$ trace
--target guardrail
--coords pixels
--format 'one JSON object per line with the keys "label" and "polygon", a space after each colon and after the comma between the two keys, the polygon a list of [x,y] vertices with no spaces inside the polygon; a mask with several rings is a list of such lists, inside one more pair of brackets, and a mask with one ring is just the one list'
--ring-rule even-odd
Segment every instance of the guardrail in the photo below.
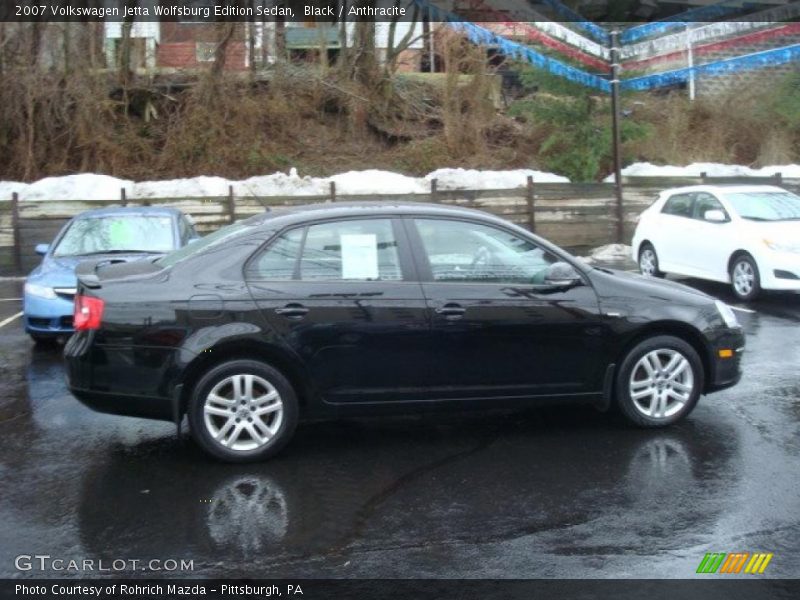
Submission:
{"label": "guardrail", "polygon": [[[34,252],[36,243],[49,243],[68,219],[88,209],[115,206],[175,206],[193,217],[201,234],[269,209],[324,202],[358,202],[362,201],[427,202],[456,205],[483,210],[507,219],[577,252],[616,240],[616,218],[614,189],[611,183],[538,183],[529,178],[515,189],[439,190],[436,180],[431,181],[431,189],[428,193],[400,194],[341,195],[332,183],[328,194],[309,196],[235,196],[232,186],[226,196],[206,197],[140,198],[128,199],[123,188],[119,198],[104,200],[20,200],[15,193],[12,198],[0,201],[0,275],[22,275],[34,268],[40,259]],[[660,191],[672,187],[705,183],[762,183],[777,184],[800,193],[800,179],[787,180],[778,175],[758,179],[754,177],[624,177],[624,200],[623,221],[625,242],[630,241],[638,214],[649,205]]]}

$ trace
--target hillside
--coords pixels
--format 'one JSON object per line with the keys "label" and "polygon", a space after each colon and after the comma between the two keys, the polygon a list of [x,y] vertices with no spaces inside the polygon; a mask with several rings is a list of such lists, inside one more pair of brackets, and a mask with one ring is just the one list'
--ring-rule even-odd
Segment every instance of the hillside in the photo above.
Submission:
{"label": "hillside", "polygon": [[[445,166],[484,169],[530,168],[557,173],[576,181],[600,180],[611,171],[609,101],[527,69],[515,74],[520,86],[500,92],[500,77],[473,67],[478,62],[464,49],[456,74],[375,79],[371,85],[339,78],[335,71],[285,65],[276,67],[260,82],[224,75],[192,79],[139,81],[120,88],[107,73],[77,72],[68,77],[33,72],[0,78],[0,154],[8,158],[0,163],[0,180],[31,181],[48,176],[93,172],[134,180],[169,179],[203,174],[239,180],[295,167],[303,174],[322,177],[351,170],[384,169],[418,177]],[[792,76],[776,88],[733,90],[726,96],[689,102],[681,92],[658,95],[641,93],[623,98],[624,162],[644,161],[660,164],[719,162],[756,166],[800,162],[800,76]]]}

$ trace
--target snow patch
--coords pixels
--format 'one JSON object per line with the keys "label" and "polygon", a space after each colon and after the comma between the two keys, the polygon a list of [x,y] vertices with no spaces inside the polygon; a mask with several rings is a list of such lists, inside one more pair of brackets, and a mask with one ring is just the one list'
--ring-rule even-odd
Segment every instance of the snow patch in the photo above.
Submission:
{"label": "snow patch", "polygon": [[230,182],[226,179],[219,177],[198,176],[200,177],[157,181],[147,181],[134,184],[130,198],[149,198],[192,197],[223,196],[227,195]]}
{"label": "snow patch", "polygon": [[582,261],[589,264],[600,263],[617,263],[632,260],[632,249],[630,245],[616,244],[609,244],[594,248],[590,252],[588,256],[577,257]]}
{"label": "snow patch", "polygon": [[[693,163],[684,167],[669,165],[657,165],[647,162],[633,163],[622,170],[622,176],[661,177],[699,177],[703,173],[710,177],[768,177],[778,173],[787,178],[800,178],[800,165],[795,164],[767,166],[759,169],[754,169],[746,166],[717,163]],[[612,174],[605,178],[604,182],[614,182],[614,175]]]}
{"label": "snow patch", "polygon": [[29,184],[24,183],[20,182],[8,181],[0,181],[0,200],[6,200],[10,199],[13,193],[16,192],[20,194],[27,188]]}
{"label": "snow patch", "polygon": [[391,194],[424,193],[429,191],[429,185],[425,184],[424,180],[388,171],[374,170],[352,171],[332,176],[325,181],[335,181],[337,194]]}
{"label": "snow patch", "polygon": [[458,168],[443,168],[430,173],[424,178],[429,182],[433,179],[437,180],[438,189],[512,189],[525,187],[527,183],[527,177],[532,176],[535,183],[556,183],[560,182],[569,183],[569,179],[555,174],[527,169],[523,169],[500,171],[487,171]]}
{"label": "snow patch", "polygon": [[125,188],[128,199],[226,196],[231,185],[236,196],[325,196],[329,194],[331,181],[335,183],[337,195],[398,194],[429,193],[431,180],[436,178],[439,189],[512,189],[524,187],[528,176],[532,176],[535,182],[570,182],[565,178],[554,174],[525,169],[502,171],[467,170],[458,168],[439,169],[421,178],[412,177],[389,171],[379,170],[350,171],[324,178],[301,176],[293,167],[288,173],[278,172],[237,181],[214,176],[200,176],[189,178],[138,182],[90,173],[46,178],[30,184],[0,180],[0,198],[10,198],[13,191],[18,192],[21,200],[39,201],[48,200],[115,200],[120,198],[121,189]]}
{"label": "snow patch", "polygon": [[20,200],[32,201],[73,199],[80,200],[103,200],[120,198],[123,186],[129,193],[133,185],[132,181],[120,179],[111,176],[86,173],[57,177],[49,177],[30,184],[20,190],[19,195]]}

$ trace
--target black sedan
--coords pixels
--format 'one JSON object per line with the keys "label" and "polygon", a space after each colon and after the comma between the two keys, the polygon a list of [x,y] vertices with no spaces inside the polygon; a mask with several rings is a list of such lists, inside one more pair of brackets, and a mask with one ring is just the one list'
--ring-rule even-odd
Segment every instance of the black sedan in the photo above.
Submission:
{"label": "black sedan", "polygon": [[401,205],[377,203],[351,205],[327,204],[265,213],[223,229],[157,260],[122,264],[86,263],[80,267],[74,321],[76,332],[65,348],[70,389],[86,405],[104,412],[180,422],[186,414],[195,440],[212,455],[228,461],[251,461],[274,455],[289,441],[299,420],[444,408],[509,407],[550,401],[591,403],[602,410],[615,406],[636,426],[657,427],[672,424],[690,413],[701,395],[734,385],[739,379],[744,336],[730,307],[706,295],[675,283],[589,266],[541,238],[492,215],[460,208],[410,203]]}

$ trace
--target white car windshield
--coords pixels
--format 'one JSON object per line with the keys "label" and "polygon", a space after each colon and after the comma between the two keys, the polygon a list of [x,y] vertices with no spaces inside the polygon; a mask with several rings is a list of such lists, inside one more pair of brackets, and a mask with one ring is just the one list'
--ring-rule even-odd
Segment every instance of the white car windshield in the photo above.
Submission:
{"label": "white car windshield", "polygon": [[800,220],[800,197],[790,192],[768,191],[770,192],[750,192],[728,193],[727,198],[735,211],[741,218],[758,221],[771,221]]}
{"label": "white car windshield", "polygon": [[174,249],[174,236],[172,220],[169,216],[117,215],[113,216],[91,217],[75,219],[52,253],[57,257],[129,252],[136,253],[164,253]]}

